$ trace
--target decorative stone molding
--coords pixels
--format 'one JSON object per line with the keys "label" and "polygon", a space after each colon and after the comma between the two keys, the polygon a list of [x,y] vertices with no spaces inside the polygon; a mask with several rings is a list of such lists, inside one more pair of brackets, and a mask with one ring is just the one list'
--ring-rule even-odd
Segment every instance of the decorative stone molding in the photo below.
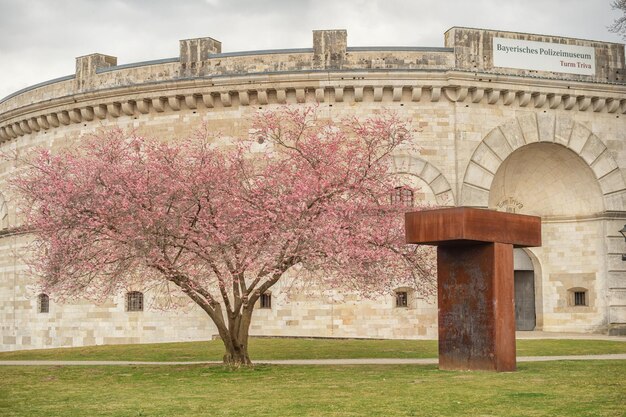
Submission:
{"label": "decorative stone molding", "polygon": [[[306,73],[284,77],[279,74],[263,78],[242,76],[221,80],[205,79],[199,80],[179,79],[157,88],[149,84],[138,84],[131,87],[121,87],[112,91],[92,91],[74,96],[70,103],[66,97],[55,98],[45,103],[35,103],[0,114],[0,141],[8,141],[17,137],[74,123],[85,123],[124,116],[137,117],[154,112],[160,113],[202,109],[227,108],[253,105],[319,103],[342,103],[374,101],[384,103],[421,103],[425,94],[429,102],[443,101],[467,105],[474,104],[500,105],[523,108],[531,106],[537,109],[580,111],[603,113],[626,114],[626,86],[613,86],[603,95],[591,85],[580,86],[576,95],[558,83],[551,87],[531,86],[525,89],[518,84],[515,88],[506,85],[510,80],[500,80],[498,88],[492,87],[487,83],[478,81],[464,73],[452,71],[438,74],[422,73],[387,73],[384,78],[369,79],[368,73],[354,72],[355,77],[349,77],[343,72],[327,75],[315,73]],[[579,94],[587,89],[591,94]],[[275,88],[278,82],[282,88]],[[305,94],[308,90],[315,94]]]}
{"label": "decorative stone molding", "polygon": [[468,95],[469,91],[469,87],[452,86],[450,87],[446,87],[443,89],[445,97],[452,102],[464,102]]}

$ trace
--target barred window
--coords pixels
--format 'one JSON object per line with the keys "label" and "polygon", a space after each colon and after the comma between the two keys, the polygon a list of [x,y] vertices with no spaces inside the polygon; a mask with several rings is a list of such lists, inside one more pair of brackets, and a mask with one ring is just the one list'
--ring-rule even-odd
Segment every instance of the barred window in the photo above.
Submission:
{"label": "barred window", "polygon": [[42,293],[38,295],[38,299],[37,308],[38,313],[49,313],[49,296],[46,294]]}
{"label": "barred window", "polygon": [[585,306],[587,305],[586,300],[586,293],[583,291],[575,291],[574,294],[574,305],[577,306]]}
{"label": "barred window", "polygon": [[570,288],[568,291],[568,305],[574,307],[585,306],[589,306],[589,301],[588,289],[580,287],[575,288]]}
{"label": "barred window", "polygon": [[131,291],[126,294],[126,311],[143,311],[144,307],[143,298],[143,293],[136,291]]}
{"label": "barred window", "polygon": [[391,196],[391,204],[400,204],[405,207],[414,207],[414,194],[412,189],[402,186],[404,187],[397,187],[392,191]]}
{"label": "barred window", "polygon": [[406,291],[396,291],[395,294],[395,306],[399,308],[404,307],[408,307],[408,292]]}
{"label": "barred window", "polygon": [[271,293],[262,293],[260,297],[260,308],[265,309],[271,309]]}

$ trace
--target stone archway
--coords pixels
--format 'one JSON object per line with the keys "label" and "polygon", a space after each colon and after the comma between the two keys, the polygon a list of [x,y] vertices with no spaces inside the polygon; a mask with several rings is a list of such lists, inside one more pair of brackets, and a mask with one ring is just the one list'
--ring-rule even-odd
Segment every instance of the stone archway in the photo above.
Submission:
{"label": "stone archway", "polygon": [[455,206],[455,199],[450,184],[442,172],[432,164],[418,157],[406,154],[408,155],[397,155],[394,157],[393,166],[394,173],[400,176],[406,175],[414,177],[418,179],[414,185],[421,187],[423,189],[428,188],[428,192],[432,193],[433,203],[438,206]]}
{"label": "stone archway", "polygon": [[600,186],[592,171],[584,160],[566,147],[548,142],[538,142],[521,147],[511,153],[499,167],[491,183],[488,204],[488,208],[539,216],[548,219],[578,216],[589,216],[600,215],[604,210],[604,197]]}
{"label": "stone archway", "polygon": [[626,209],[626,184],[616,163],[604,143],[585,126],[574,121],[568,116],[543,113],[530,113],[509,120],[489,132],[475,150],[467,167],[461,189],[460,204],[477,207],[488,207],[494,178],[501,165],[515,150],[537,143],[551,143],[568,149],[578,156],[590,168],[600,188],[603,200],[604,210],[619,211]]}
{"label": "stone archway", "polygon": [[[460,204],[541,216],[543,246],[531,250],[539,267],[534,269],[535,297],[537,312],[537,327],[547,331],[597,331],[604,328],[608,323],[606,290],[609,264],[606,248],[610,235],[607,214],[613,211],[624,211],[626,207],[626,183],[614,159],[603,142],[586,127],[566,116],[530,113],[507,121],[489,132],[475,150],[467,167],[461,189]],[[577,288],[586,288],[586,302],[583,306],[572,303],[570,291]]]}

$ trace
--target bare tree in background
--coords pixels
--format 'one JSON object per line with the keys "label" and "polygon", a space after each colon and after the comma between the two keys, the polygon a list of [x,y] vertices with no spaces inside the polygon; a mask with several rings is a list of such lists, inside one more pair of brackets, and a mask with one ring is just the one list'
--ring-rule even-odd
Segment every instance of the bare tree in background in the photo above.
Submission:
{"label": "bare tree in background", "polygon": [[612,9],[622,11],[623,15],[615,20],[613,24],[608,27],[611,32],[619,34],[626,39],[626,0],[615,0],[611,3]]}

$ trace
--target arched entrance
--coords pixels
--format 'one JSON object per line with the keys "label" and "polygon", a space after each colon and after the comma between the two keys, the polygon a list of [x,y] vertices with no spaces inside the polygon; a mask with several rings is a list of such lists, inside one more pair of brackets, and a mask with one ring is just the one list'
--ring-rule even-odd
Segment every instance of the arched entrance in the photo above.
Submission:
{"label": "arched entrance", "polygon": [[577,122],[568,114],[557,112],[522,112],[490,130],[474,150],[466,167],[458,199],[458,205],[487,208],[542,216],[542,247],[527,250],[534,268],[536,327],[546,331],[568,331],[577,332],[604,331],[612,326],[623,326],[623,308],[611,287],[622,270],[622,264],[614,261],[617,257],[611,251],[617,241],[616,232],[623,226],[623,222],[614,220],[613,215],[626,211],[626,182],[612,152],[586,125]]}
{"label": "arched entrance", "polygon": [[[568,305],[568,289],[572,286],[596,286],[597,272],[601,270],[601,260],[587,242],[591,242],[592,247],[602,240],[601,225],[595,219],[605,210],[602,191],[589,165],[576,153],[561,144],[541,142],[523,145],[509,154],[497,169],[490,186],[488,207],[498,210],[538,216],[542,217],[543,247],[532,251],[539,256],[531,259],[526,251],[515,250],[515,309],[517,330],[534,330],[539,322],[544,323],[544,304],[548,313],[548,324],[557,323],[564,327],[570,325],[571,314],[576,313]],[[541,277],[541,271],[535,271],[535,264],[545,264],[545,276]],[[543,287],[548,298],[543,301],[541,296]],[[586,243],[582,240],[584,236],[588,237]]]}

